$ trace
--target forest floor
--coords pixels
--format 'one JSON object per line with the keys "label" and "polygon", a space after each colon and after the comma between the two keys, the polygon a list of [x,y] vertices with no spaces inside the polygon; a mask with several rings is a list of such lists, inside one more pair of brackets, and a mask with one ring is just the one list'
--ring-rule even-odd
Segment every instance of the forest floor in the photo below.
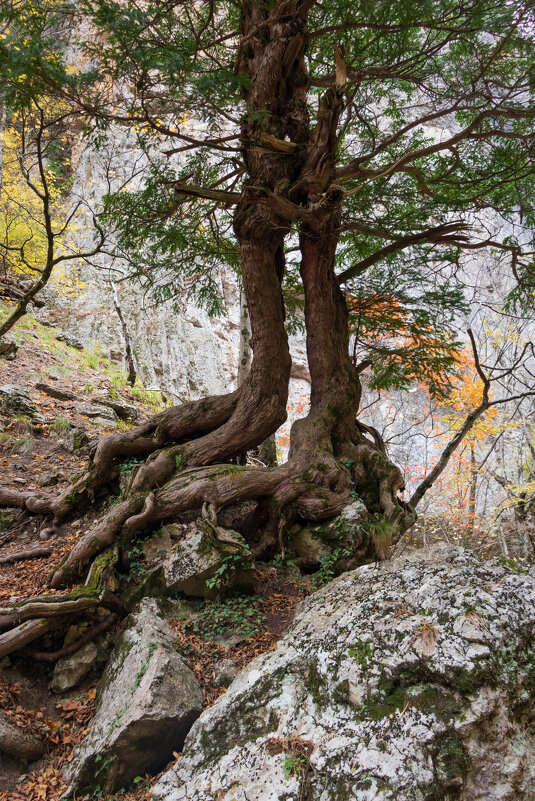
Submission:
{"label": "forest floor", "polygon": [[[55,339],[60,330],[43,325],[29,315],[21,321],[14,337],[20,348],[14,361],[0,360],[0,386],[10,384],[28,392],[42,418],[37,424],[23,415],[12,415],[0,407],[0,482],[11,489],[58,491],[80,472],[88,458],[66,448],[66,436],[73,427],[84,429],[90,440],[112,430],[111,426],[93,421],[78,410],[81,403],[90,403],[102,391],[137,407],[141,419],[166,407],[159,393],[129,387],[119,367],[102,356],[98,348],[81,351]],[[66,790],[61,768],[72,759],[75,746],[84,738],[93,715],[98,673],[90,674],[79,686],[62,695],[54,695],[49,686],[55,664],[35,660],[22,651],[0,661],[0,709],[8,719],[46,742],[47,753],[38,761],[26,767],[0,753],[0,801],[60,801]],[[215,667],[222,659],[232,659],[241,668],[258,654],[273,648],[292,621],[298,602],[315,588],[313,582],[278,564],[256,567],[256,595],[228,599],[220,603],[200,601],[197,622],[169,621],[177,636],[176,647],[187,658],[203,689],[205,706],[211,705],[226,688],[215,685]],[[50,556],[1,566],[0,606],[44,592],[55,592],[47,588],[47,578],[98,512],[98,504],[81,519],[65,522],[52,539],[42,540],[39,535],[45,520],[16,512],[9,526],[0,526],[1,555],[42,546],[52,548]],[[135,789],[93,796],[111,801],[141,801],[148,798],[156,777],[138,777]],[[56,400],[35,387],[40,382],[75,393],[77,400]],[[235,644],[224,645],[225,631],[235,632],[241,624],[242,637]],[[112,633],[114,639],[126,623],[123,619]],[[117,426],[127,428],[131,424],[119,422]],[[42,641],[46,649],[54,641]],[[77,801],[90,801],[88,795]]]}

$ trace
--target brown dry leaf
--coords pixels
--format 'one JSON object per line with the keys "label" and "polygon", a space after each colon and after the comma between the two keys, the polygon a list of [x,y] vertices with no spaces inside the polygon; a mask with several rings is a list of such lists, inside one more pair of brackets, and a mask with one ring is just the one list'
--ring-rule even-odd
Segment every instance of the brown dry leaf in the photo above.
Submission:
{"label": "brown dry leaf", "polygon": [[438,634],[435,628],[428,624],[424,624],[420,629],[415,632],[414,642],[419,641],[422,653],[425,656],[429,656],[433,654],[435,650],[438,638]]}

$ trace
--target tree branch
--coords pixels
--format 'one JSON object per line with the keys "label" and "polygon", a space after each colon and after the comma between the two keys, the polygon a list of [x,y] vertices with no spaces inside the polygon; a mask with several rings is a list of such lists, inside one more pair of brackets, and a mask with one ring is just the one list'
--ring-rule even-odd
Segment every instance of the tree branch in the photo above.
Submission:
{"label": "tree branch", "polygon": [[465,223],[455,222],[438,226],[416,234],[408,235],[397,240],[356,263],[337,276],[338,282],[341,285],[364,272],[367,268],[380,261],[389,255],[421,242],[426,242],[436,244],[462,244],[468,237],[456,235],[468,227]]}
{"label": "tree branch", "polygon": [[234,205],[241,199],[241,193],[228,192],[200,187],[199,186],[184,184],[176,181],[173,186],[176,193],[206,199],[215,200],[222,203]]}

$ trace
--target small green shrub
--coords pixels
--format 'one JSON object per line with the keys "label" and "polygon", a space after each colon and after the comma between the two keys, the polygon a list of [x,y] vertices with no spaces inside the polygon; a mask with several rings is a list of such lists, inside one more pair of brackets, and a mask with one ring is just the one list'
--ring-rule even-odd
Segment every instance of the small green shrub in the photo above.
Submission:
{"label": "small green shrub", "polygon": [[13,453],[17,453],[21,454],[28,453],[33,450],[33,438],[24,436],[18,438],[14,440],[11,446],[11,450]]}
{"label": "small green shrub", "polygon": [[132,457],[128,457],[121,462],[118,467],[118,470],[121,475],[127,475],[138,465],[144,462],[144,458]]}
{"label": "small green shrub", "polygon": [[287,781],[291,778],[300,778],[307,764],[307,758],[302,754],[286,754],[282,766],[285,778]]}
{"label": "small green shrub", "polygon": [[67,376],[72,374],[73,370],[69,367],[63,364],[59,364],[54,366],[53,371],[52,369],[51,374],[55,374],[61,376]]}
{"label": "small green shrub", "polygon": [[229,630],[248,639],[252,638],[259,633],[265,624],[266,616],[263,610],[263,599],[253,596],[239,596],[220,603],[207,603],[201,612],[198,618],[192,621],[186,621],[185,626],[193,633],[209,641],[213,641],[217,637],[224,634]]}
{"label": "small green shrub", "polygon": [[244,556],[241,552],[237,554],[229,554],[224,558],[212,577],[206,579],[206,586],[210,589],[219,589],[223,588],[231,576],[242,567],[244,560]]}
{"label": "small green shrub", "polygon": [[94,370],[99,370],[100,366],[104,359],[104,357],[102,353],[100,344],[96,343],[93,347],[87,350],[85,354],[85,359],[88,366],[89,367]]}
{"label": "small green shrub", "polygon": [[71,424],[66,418],[58,417],[53,420],[52,427],[56,433],[60,434],[64,434],[71,430]]}
{"label": "small green shrub", "polygon": [[336,569],[338,563],[342,560],[349,558],[351,554],[350,550],[346,548],[335,548],[333,552],[322,560],[319,570],[313,575],[312,580],[313,583],[316,588],[321,588],[327,584],[335,578],[338,572]]}

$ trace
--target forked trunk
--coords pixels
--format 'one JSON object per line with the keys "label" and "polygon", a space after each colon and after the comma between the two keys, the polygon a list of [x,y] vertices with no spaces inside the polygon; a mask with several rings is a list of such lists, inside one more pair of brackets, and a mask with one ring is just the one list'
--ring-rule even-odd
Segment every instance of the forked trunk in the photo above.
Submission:
{"label": "forked trunk", "polygon": [[[116,475],[120,458],[145,456],[118,504],[111,507],[77,543],[53,575],[51,585],[56,588],[73,583],[104,557],[111,565],[137,532],[194,510],[209,510],[211,523],[217,527],[217,512],[229,506],[256,506],[252,552],[258,558],[283,550],[289,522],[323,520],[337,516],[358,494],[366,502],[372,524],[387,519],[388,537],[380,541],[363,533],[364,558],[387,555],[388,545],[414,518],[396,496],[403,483],[400,471],[389,462],[383,447],[367,438],[356,420],[361,392],[359,378],[349,359],[347,308],[335,274],[335,257],[340,228],[343,193],[333,181],[338,123],[344,100],[340,47],[337,57],[337,84],[321,97],[316,127],[311,131],[305,97],[308,82],[304,59],[308,0],[296,4],[244,2],[237,70],[251,79],[243,94],[247,110],[241,132],[243,158],[248,175],[234,217],[234,229],[240,248],[243,286],[251,325],[252,364],[247,377],[234,392],[167,410],[133,431],[117,433],[101,441],[87,472],[55,500],[0,490],[0,504],[20,506],[32,512],[52,515],[55,525]],[[312,385],[310,414],[292,426],[289,462],[278,467],[237,467],[228,462],[265,441],[285,421],[291,362],[284,322],[285,311],[281,286],[285,271],[284,246],[292,220],[300,220],[301,275],[304,291],[308,359]],[[43,600],[34,607],[25,604],[24,619],[37,618],[30,640],[42,633]],[[58,617],[80,602],[75,592],[58,597]],[[23,623],[21,610],[13,608],[5,624]],[[113,604],[113,599],[96,594],[91,604]]]}

